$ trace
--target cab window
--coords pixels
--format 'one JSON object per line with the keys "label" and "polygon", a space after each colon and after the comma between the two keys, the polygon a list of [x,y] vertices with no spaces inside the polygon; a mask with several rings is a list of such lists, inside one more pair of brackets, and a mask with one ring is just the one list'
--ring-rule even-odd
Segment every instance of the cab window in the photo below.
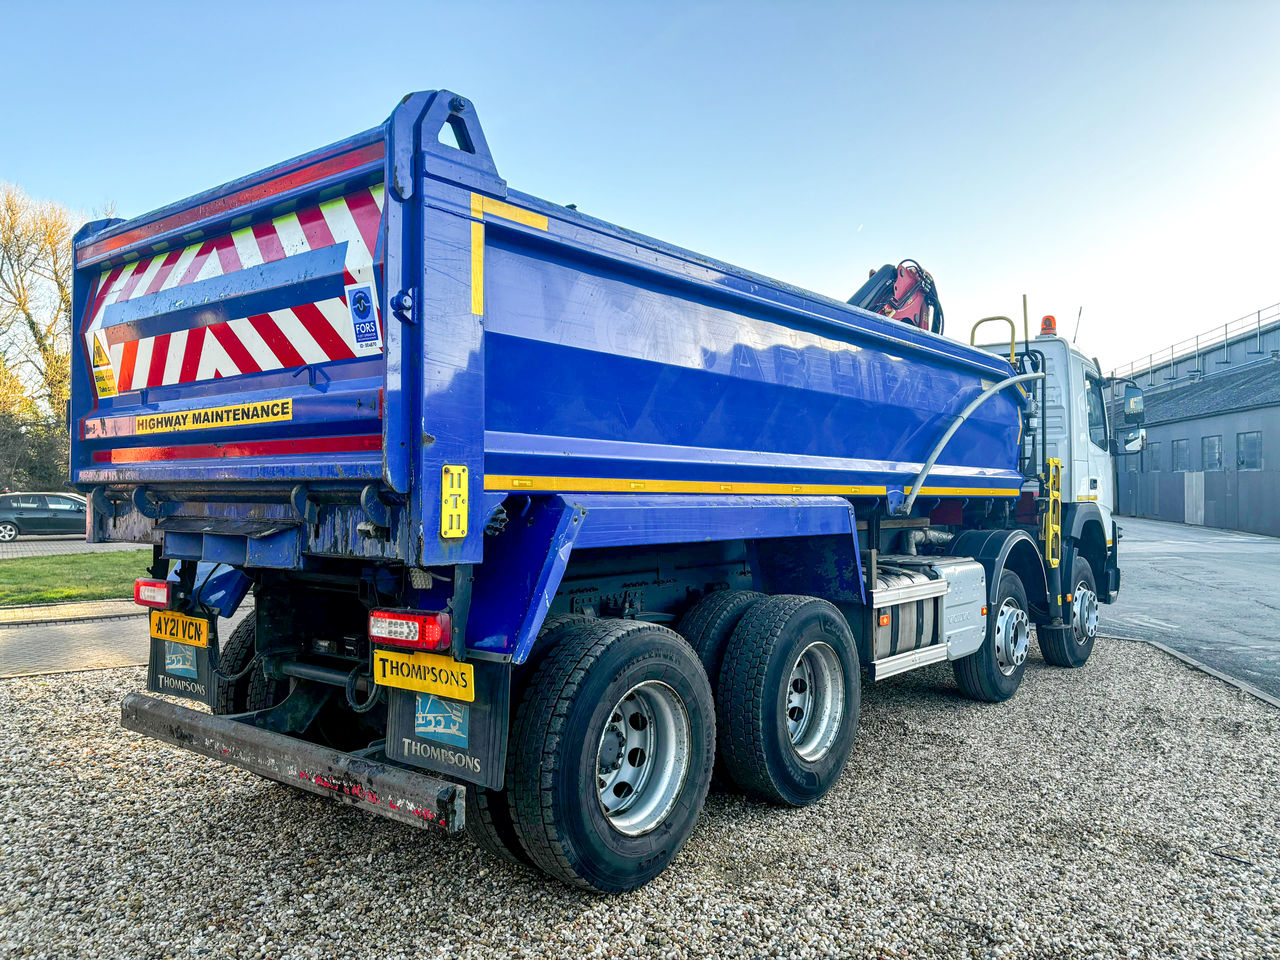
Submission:
{"label": "cab window", "polygon": [[1107,429],[1105,409],[1101,380],[1086,374],[1086,388],[1088,412],[1088,422],[1090,439],[1096,446],[1107,449]]}

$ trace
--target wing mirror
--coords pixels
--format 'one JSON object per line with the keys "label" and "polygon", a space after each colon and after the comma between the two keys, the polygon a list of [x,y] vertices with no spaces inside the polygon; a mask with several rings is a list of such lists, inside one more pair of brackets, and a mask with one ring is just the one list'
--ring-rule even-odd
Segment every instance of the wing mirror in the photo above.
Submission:
{"label": "wing mirror", "polygon": [[1133,383],[1125,385],[1123,393],[1123,412],[1125,424],[1142,424],[1144,420],[1144,400],[1143,391]]}

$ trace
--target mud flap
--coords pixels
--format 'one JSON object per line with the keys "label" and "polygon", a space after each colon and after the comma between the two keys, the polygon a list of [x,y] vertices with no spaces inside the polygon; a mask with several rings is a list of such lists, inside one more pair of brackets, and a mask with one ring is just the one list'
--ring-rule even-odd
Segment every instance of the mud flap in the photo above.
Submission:
{"label": "mud flap", "polygon": [[151,638],[147,682],[147,691],[198,701],[210,705],[213,687],[209,653],[210,648],[216,648],[216,622],[209,621],[208,646],[202,647],[167,639]]}
{"label": "mud flap", "polygon": [[425,693],[388,688],[388,715],[385,753],[391,760],[441,773],[492,789],[502,788],[509,720],[510,666],[504,663],[474,661],[476,699],[469,703]]}

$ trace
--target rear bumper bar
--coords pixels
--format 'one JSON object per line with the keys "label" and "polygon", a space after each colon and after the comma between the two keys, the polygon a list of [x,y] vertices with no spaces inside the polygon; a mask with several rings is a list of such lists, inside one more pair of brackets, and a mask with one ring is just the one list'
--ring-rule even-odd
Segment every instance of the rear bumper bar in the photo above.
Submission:
{"label": "rear bumper bar", "polygon": [[465,786],[396,766],[381,758],[368,758],[303,741],[231,718],[203,713],[133,691],[122,701],[122,727],[257,774],[398,821],[421,827],[438,826],[453,834],[464,829]]}

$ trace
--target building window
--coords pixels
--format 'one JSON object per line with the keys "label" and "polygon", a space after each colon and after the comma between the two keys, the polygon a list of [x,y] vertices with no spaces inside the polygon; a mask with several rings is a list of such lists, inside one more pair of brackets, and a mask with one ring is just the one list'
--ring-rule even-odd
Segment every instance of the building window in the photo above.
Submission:
{"label": "building window", "polygon": [[1238,470],[1260,470],[1262,466],[1261,431],[1251,431],[1237,433],[1237,451],[1236,462]]}
{"label": "building window", "polygon": [[1148,443],[1145,454],[1146,460],[1146,469],[1150,472],[1159,472],[1161,468],[1160,464],[1161,450],[1162,443],[1158,442]]}
{"label": "building window", "polygon": [[1222,471],[1222,439],[1221,435],[1202,437],[1202,459],[1201,468],[1205,471]]}
{"label": "building window", "polygon": [[1175,472],[1185,472],[1189,470],[1189,457],[1188,440],[1184,439],[1176,439],[1172,441],[1172,470]]}

